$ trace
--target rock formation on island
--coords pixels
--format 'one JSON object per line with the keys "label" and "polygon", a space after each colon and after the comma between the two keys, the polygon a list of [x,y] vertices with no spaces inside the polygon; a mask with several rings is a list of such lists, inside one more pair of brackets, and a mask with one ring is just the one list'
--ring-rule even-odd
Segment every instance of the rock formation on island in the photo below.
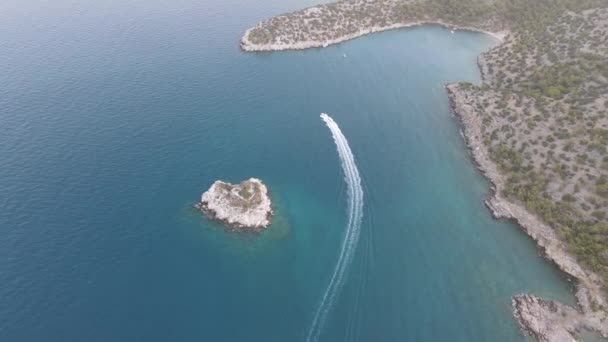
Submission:
{"label": "rock formation on island", "polygon": [[206,216],[213,220],[220,222],[231,229],[257,232],[261,231],[269,225],[273,213],[267,187],[258,179],[252,178],[237,184],[232,184],[218,180],[214,182],[208,190],[202,194],[200,202],[195,206],[202,211]]}

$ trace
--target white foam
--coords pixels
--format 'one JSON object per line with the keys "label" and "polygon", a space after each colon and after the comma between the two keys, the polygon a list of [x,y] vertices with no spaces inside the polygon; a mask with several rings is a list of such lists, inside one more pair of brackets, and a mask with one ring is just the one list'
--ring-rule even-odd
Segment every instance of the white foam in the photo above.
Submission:
{"label": "white foam", "polygon": [[348,219],[344,238],[342,243],[339,257],[330,281],[316,310],[314,318],[307,337],[307,341],[317,341],[328,314],[335,301],[335,297],[343,286],[345,274],[353,259],[360,233],[361,224],[363,213],[363,190],[361,184],[361,179],[354,160],[354,156],[349,146],[347,141],[336,122],[327,113],[322,113],[321,117],[331,131],[341,162],[347,184],[348,200]]}

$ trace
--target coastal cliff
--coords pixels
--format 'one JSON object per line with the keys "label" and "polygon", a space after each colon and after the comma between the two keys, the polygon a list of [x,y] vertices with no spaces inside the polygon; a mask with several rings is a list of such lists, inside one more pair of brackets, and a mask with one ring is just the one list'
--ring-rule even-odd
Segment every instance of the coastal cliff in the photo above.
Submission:
{"label": "coastal cliff", "polygon": [[208,190],[202,194],[200,202],[194,205],[199,209],[209,218],[218,221],[222,223],[231,229],[238,230],[258,232],[269,226],[273,212],[267,188],[259,179],[252,178],[236,185],[220,181],[215,181]]}
{"label": "coastal cliff", "polygon": [[[576,280],[576,297],[579,304],[580,311],[560,303],[552,301],[545,301],[533,295],[518,295],[513,298],[514,314],[523,332],[532,335],[539,341],[571,341],[571,334],[583,329],[593,330],[608,338],[608,314],[600,308],[608,307],[601,277],[581,266],[568,250],[567,245],[557,236],[556,232],[519,204],[504,198],[501,194],[504,190],[506,179],[490,156],[490,153],[483,142],[482,121],[475,109],[475,104],[485,98],[473,97],[459,84],[450,84],[446,86],[453,111],[460,121],[467,145],[478,168],[493,184],[493,196],[485,202],[496,219],[510,219],[516,221],[528,235],[534,239],[543,252],[545,257],[553,262],[563,271]],[[554,319],[557,315],[561,319]],[[559,310],[559,315],[554,314]]]}
{"label": "coastal cliff", "polygon": [[246,31],[239,44],[244,51],[270,51],[324,47],[375,32],[425,24],[436,24],[448,27],[488,33],[501,40],[501,44],[479,56],[478,63],[482,77],[481,86],[465,83],[446,85],[452,109],[462,125],[467,144],[479,169],[493,184],[492,197],[485,202],[496,218],[516,221],[528,235],[534,239],[546,257],[575,281],[578,307],[574,308],[530,295],[516,295],[512,300],[514,315],[524,332],[541,341],[571,340],[580,329],[593,330],[608,338],[608,302],[606,298],[608,279],[608,121],[608,34],[608,4],[601,0],[558,0],[552,1],[504,0],[464,0],[458,3],[440,0],[348,0],[316,6],[267,19]]}
{"label": "coastal cliff", "polygon": [[[482,74],[482,86],[467,83],[453,84],[446,86],[452,108],[462,125],[465,138],[477,166],[494,185],[492,197],[485,202],[495,217],[516,221],[528,235],[534,239],[545,256],[575,281],[578,307],[574,308],[552,301],[547,301],[532,295],[518,295],[513,298],[514,314],[523,331],[542,341],[569,341],[581,329],[593,330],[608,338],[608,303],[606,296],[608,253],[606,213],[608,206],[602,186],[608,159],[605,148],[608,131],[606,71],[590,66],[608,58],[608,43],[605,38],[608,31],[608,8],[599,8],[578,12],[565,12],[549,23],[543,30],[536,32],[521,32],[508,36],[502,44],[481,55],[477,61]],[[555,39],[541,42],[548,35]],[[567,37],[558,39],[557,32]]]}

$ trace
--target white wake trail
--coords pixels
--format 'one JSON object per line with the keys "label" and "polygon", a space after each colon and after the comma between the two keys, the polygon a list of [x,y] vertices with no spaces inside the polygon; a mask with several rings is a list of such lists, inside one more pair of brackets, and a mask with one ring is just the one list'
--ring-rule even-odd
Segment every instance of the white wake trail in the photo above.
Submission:
{"label": "white wake trail", "polygon": [[353,154],[346,139],[335,121],[325,113],[321,113],[321,117],[331,131],[339,156],[344,173],[347,186],[348,200],[348,219],[344,238],[342,242],[339,257],[329,284],[316,310],[314,318],[307,337],[308,342],[317,341],[330,309],[333,305],[337,294],[342,287],[344,282],[344,277],[348,267],[352,261],[359,237],[363,212],[363,192],[360,175],[355,163]]}

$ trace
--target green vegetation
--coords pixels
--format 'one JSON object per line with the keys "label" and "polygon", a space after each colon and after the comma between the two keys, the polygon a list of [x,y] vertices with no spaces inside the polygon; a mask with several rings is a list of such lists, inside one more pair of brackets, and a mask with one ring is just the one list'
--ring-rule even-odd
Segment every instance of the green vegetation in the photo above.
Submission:
{"label": "green vegetation", "polygon": [[[482,67],[486,84],[480,87],[465,83],[461,84],[460,89],[466,92],[482,124],[483,140],[493,160],[507,177],[503,195],[522,204],[553,228],[562,236],[575,256],[585,265],[602,276],[608,285],[608,62],[608,3],[592,0],[530,1],[526,0],[496,1],[472,0],[461,2],[446,0],[426,0],[413,5],[416,9],[415,13],[427,13],[457,25],[501,28],[507,26],[512,33],[504,44],[484,54]],[[484,8],[480,16],[469,6]]]}
{"label": "green vegetation", "polygon": [[[508,123],[517,132],[509,136],[501,131],[504,120],[499,117],[484,118],[485,131],[490,133],[486,141],[493,159],[508,177],[504,195],[521,203],[528,209],[535,213],[560,234],[580,261],[608,281],[608,177],[605,171],[608,141],[608,117],[607,113],[608,83],[608,39],[608,12],[606,8],[580,11],[600,5],[597,1],[560,1],[529,11],[528,19],[518,20],[519,26],[514,26],[512,38],[500,47],[489,52],[485,57],[489,66],[487,75],[492,89],[485,92],[480,88],[473,90],[494,108],[518,114],[523,118]],[[519,106],[512,103],[516,98]]]}
{"label": "green vegetation", "polygon": [[[486,85],[478,88],[466,82],[460,88],[479,100],[476,106],[477,113],[483,124],[484,140],[494,161],[508,178],[503,195],[522,204],[553,228],[567,241],[570,249],[582,263],[602,276],[608,285],[608,93],[608,3],[599,1],[533,1],[523,0],[501,1],[474,1],[426,0],[414,5],[417,13],[428,13],[458,25],[492,25],[496,28],[509,27],[512,34],[505,43],[484,55]],[[481,15],[469,7],[484,8]]]}
{"label": "green vegetation", "polygon": [[598,194],[604,197],[608,197],[608,178],[606,175],[602,175],[598,180],[596,186],[596,190]]}

